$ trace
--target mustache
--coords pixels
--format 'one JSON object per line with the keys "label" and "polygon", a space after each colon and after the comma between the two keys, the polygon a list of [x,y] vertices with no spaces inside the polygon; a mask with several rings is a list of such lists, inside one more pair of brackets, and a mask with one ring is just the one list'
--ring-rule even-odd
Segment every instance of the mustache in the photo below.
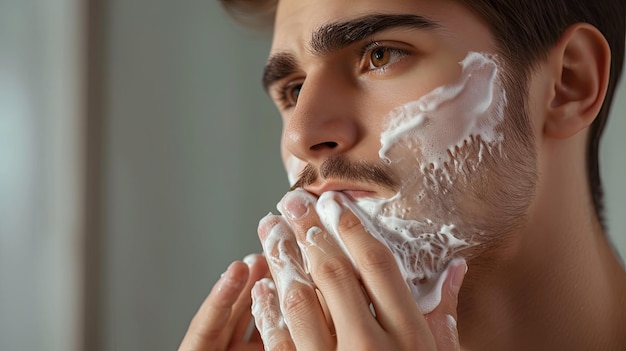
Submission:
{"label": "mustache", "polygon": [[397,188],[398,183],[392,175],[390,168],[386,164],[370,162],[363,160],[353,162],[343,155],[336,155],[330,157],[322,163],[318,170],[310,163],[306,165],[299,175],[299,180],[289,189],[292,190],[313,184],[320,176],[324,179],[334,178],[346,181],[354,181],[380,185],[393,189]]}

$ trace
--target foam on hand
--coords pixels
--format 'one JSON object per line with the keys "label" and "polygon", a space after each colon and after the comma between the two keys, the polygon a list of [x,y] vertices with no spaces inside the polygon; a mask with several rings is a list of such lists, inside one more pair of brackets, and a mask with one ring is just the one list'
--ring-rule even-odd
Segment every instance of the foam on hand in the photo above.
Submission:
{"label": "foam on hand", "polygon": [[[294,282],[313,287],[313,286],[306,268],[307,262],[306,255],[301,251],[289,225],[283,217],[269,214],[261,220],[259,226],[269,227],[269,222],[279,219],[278,223],[272,226],[266,238],[262,243],[266,259],[272,266],[280,268],[273,277],[277,285],[279,296],[285,296],[286,292]],[[303,262],[298,261],[303,256]]]}
{"label": "foam on hand", "polygon": [[[420,233],[416,235],[410,234],[408,227],[397,231],[390,231],[384,223],[378,221],[367,214],[358,206],[341,193],[335,192],[326,192],[321,195],[316,205],[316,210],[326,228],[343,250],[346,255],[351,259],[357,273],[358,269],[349,251],[343,243],[338,228],[339,219],[343,210],[352,211],[360,220],[365,230],[385,245],[392,253],[403,277],[422,313],[429,313],[437,307],[441,299],[441,290],[447,276],[446,267],[451,260],[455,253],[468,246],[467,242],[454,236],[451,231],[452,227],[445,227],[436,233]],[[405,226],[411,224],[407,221],[396,219]]]}

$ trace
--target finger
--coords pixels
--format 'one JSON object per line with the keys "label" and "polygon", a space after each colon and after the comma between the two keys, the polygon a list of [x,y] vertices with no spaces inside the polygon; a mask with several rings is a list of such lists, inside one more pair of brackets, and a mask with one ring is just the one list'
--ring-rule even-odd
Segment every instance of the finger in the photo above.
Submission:
{"label": "finger", "polygon": [[[279,204],[279,208],[284,212],[308,258],[312,278],[326,301],[338,336],[347,335],[348,328],[353,338],[358,331],[364,335],[371,332],[372,328],[380,329],[369,308],[369,304],[363,292],[358,276],[350,259],[339,245],[328,232],[324,229],[314,208],[315,200],[312,195],[301,189],[297,189],[287,194]],[[304,320],[303,325],[308,324]],[[294,335],[295,330],[291,329]]]}
{"label": "finger", "polygon": [[271,272],[277,287],[281,310],[292,337],[296,345],[305,344],[318,349],[323,349],[332,341],[323,312],[311,281],[303,266],[300,249],[291,229],[282,216],[275,216],[271,215],[263,219],[259,226],[259,236],[262,242]]}
{"label": "finger", "polygon": [[435,336],[438,350],[460,350],[457,325],[457,314],[458,294],[467,270],[467,265],[464,259],[460,258],[451,261],[445,271],[446,279],[443,285],[441,294],[442,296],[440,304],[430,313],[425,316],[432,332]]}
{"label": "finger", "polygon": [[361,280],[375,310],[376,318],[384,330],[408,343],[416,341],[420,343],[411,346],[414,348],[434,346],[434,342],[426,322],[422,316],[399,269],[397,261],[388,248],[372,235],[376,229],[369,218],[353,203],[343,195],[339,193],[330,194],[321,196],[318,202],[318,206],[333,207],[329,204],[324,206],[323,202],[338,203],[337,207],[346,209],[340,213],[336,231],[350,253],[360,273]]}
{"label": "finger", "polygon": [[[232,318],[238,321],[230,325],[233,329],[231,342],[238,341],[246,342],[250,341],[253,333],[254,323],[251,311],[251,293],[242,293],[239,299],[235,304],[233,308]],[[243,292],[251,292],[252,288],[257,281],[269,275],[269,270],[265,258],[259,254],[252,254],[245,257],[243,260],[248,266],[250,271],[249,278]]]}
{"label": "finger", "polygon": [[232,307],[239,297],[246,283],[249,274],[247,266],[241,262],[233,262],[214,286],[196,314],[193,318],[181,344],[179,350],[213,350],[220,343],[222,338],[230,338],[230,335],[224,336],[224,326],[227,325],[232,313]]}
{"label": "finger", "polygon": [[304,267],[300,249],[291,229],[282,216],[269,214],[259,222],[258,232],[267,262],[278,289],[279,297],[281,296],[281,289],[287,288],[290,284],[296,281],[306,285],[313,285]]}
{"label": "finger", "polygon": [[252,313],[254,317],[256,326],[264,343],[266,351],[275,350],[287,351],[296,349],[283,317],[279,304],[276,288],[271,279],[265,278],[255,283],[252,292]]}

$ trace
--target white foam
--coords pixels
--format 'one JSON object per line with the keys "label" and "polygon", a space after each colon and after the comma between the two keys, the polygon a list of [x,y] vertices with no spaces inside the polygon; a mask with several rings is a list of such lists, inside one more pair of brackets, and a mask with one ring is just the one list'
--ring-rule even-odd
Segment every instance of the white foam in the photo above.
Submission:
{"label": "white foam", "polygon": [[401,161],[390,155],[391,149],[401,144],[413,150],[420,158],[419,162],[423,165],[431,164],[436,168],[440,168],[443,161],[449,159],[448,150],[453,151],[455,147],[463,147],[463,143],[472,135],[480,135],[484,143],[491,144],[502,141],[503,135],[495,131],[495,126],[503,120],[506,97],[498,82],[498,65],[492,57],[471,51],[461,63],[462,69],[461,77],[457,83],[437,88],[416,101],[410,102],[392,111],[389,116],[387,129],[381,134],[381,148],[379,152],[380,157],[390,163]]}
{"label": "white foam", "polygon": [[[276,343],[280,341],[275,338],[282,333],[277,333],[277,330],[287,330],[287,326],[278,305],[274,305],[276,297],[276,286],[272,280],[268,278],[263,278],[255,283],[255,287],[252,290],[252,303],[251,310],[256,326],[267,349],[273,348]],[[257,295],[258,289],[262,287],[269,294],[262,298]]]}
{"label": "white foam", "polygon": [[281,268],[274,271],[274,279],[278,288],[279,296],[283,297],[294,282],[298,282],[313,288],[311,280],[303,263],[298,261],[301,255],[300,248],[286,220],[281,216],[275,216],[270,214],[261,220],[260,227],[271,218],[280,218],[279,222],[271,228],[266,238],[262,243],[266,258],[272,267]]}
{"label": "white foam", "polygon": [[[462,71],[460,78],[452,84],[439,87],[419,99],[395,109],[389,114],[386,129],[381,135],[381,148],[378,155],[393,168],[401,170],[399,192],[389,199],[373,198],[361,198],[355,204],[345,197],[341,202],[359,217],[367,230],[390,249],[397,261],[403,276],[422,312],[429,313],[440,303],[442,286],[447,274],[446,268],[451,260],[460,256],[462,251],[479,243],[480,239],[473,236],[474,228],[459,228],[455,222],[463,220],[451,216],[439,208],[429,209],[436,220],[425,218],[426,214],[414,213],[424,208],[420,204],[426,194],[445,193],[448,189],[440,188],[442,179],[450,183],[460,175],[466,159],[458,157],[451,160],[450,153],[455,154],[455,150],[474,138],[479,137],[482,141],[479,148],[478,160],[474,160],[473,167],[480,165],[484,152],[489,152],[503,141],[504,137],[496,128],[503,120],[506,101],[505,93],[499,81],[499,66],[493,57],[479,53],[469,53],[461,63]],[[341,207],[332,199],[343,194],[321,194],[316,209],[327,229],[341,242],[337,229]],[[442,167],[445,161],[453,167]],[[439,177],[431,181],[427,181],[430,177]]]}
{"label": "white foam", "polygon": [[[462,69],[460,78],[452,84],[439,87],[419,99],[394,109],[388,116],[386,130],[381,133],[379,156],[396,171],[401,181],[397,194],[389,199],[363,198],[354,203],[341,193],[323,193],[316,202],[309,194],[295,193],[306,197],[307,204],[313,203],[325,228],[354,262],[337,230],[342,211],[348,208],[361,220],[365,229],[390,249],[415,300],[423,313],[431,312],[440,304],[442,287],[447,275],[446,267],[467,248],[480,243],[480,239],[473,236],[475,229],[462,227],[462,219],[448,214],[449,209],[432,204],[420,205],[423,199],[435,193],[446,195],[446,187],[464,175],[465,157],[449,157],[469,142],[480,138],[477,160],[472,160],[472,171],[481,164],[485,152],[490,153],[504,140],[503,134],[495,128],[503,121],[506,96],[499,80],[499,67],[493,56],[470,52],[460,64]],[[305,269],[287,255],[276,258],[285,261],[273,263],[285,266],[285,262],[297,265],[278,277],[281,281],[278,285],[288,286],[290,281],[307,281]],[[274,247],[284,240],[283,233],[273,231],[266,247]],[[292,179],[295,168],[301,168],[302,162],[292,157],[286,166]],[[320,233],[316,230],[307,234],[307,240]]]}

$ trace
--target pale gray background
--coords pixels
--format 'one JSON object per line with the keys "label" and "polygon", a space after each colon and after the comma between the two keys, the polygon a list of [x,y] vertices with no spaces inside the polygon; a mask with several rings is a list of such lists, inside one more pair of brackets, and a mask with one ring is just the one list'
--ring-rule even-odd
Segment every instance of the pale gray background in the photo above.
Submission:
{"label": "pale gray background", "polygon": [[274,209],[277,202],[288,187],[278,155],[280,120],[260,86],[261,71],[269,48],[267,34],[241,28],[225,15],[215,1],[149,1],[112,0],[110,4],[107,34],[106,75],[109,79],[105,135],[106,155],[104,170],[106,198],[104,202],[106,232],[104,294],[102,298],[104,350],[170,350],[176,348],[191,318],[215,281],[231,261],[261,250],[256,237],[258,219]]}
{"label": "pale gray background", "polygon": [[[90,325],[97,327],[96,350],[175,350],[194,313],[218,277],[231,261],[261,250],[256,238],[257,220],[271,210],[288,187],[278,155],[280,119],[260,86],[260,73],[269,48],[269,33],[244,29],[228,18],[214,0],[112,0],[104,1],[101,67],[102,139],[100,195],[98,206],[101,227],[98,231],[97,266],[90,269],[100,293],[86,298],[94,312]],[[75,350],[80,306],[76,268],[79,260],[71,254],[80,246],[80,239],[66,234],[73,226],[54,225],[54,209],[80,216],[80,200],[72,201],[76,187],[81,187],[75,172],[56,165],[72,164],[75,150],[80,148],[80,138],[70,132],[75,121],[67,121],[62,117],[72,115],[72,102],[83,99],[75,70],[80,67],[71,54],[81,42],[71,35],[80,31],[79,0],[0,0],[0,85],[0,235],[0,350]],[[626,249],[626,161],[624,154],[626,147],[626,90],[621,88],[606,134],[602,158],[610,230],[623,258]],[[9,71],[24,88],[2,83]],[[21,89],[32,92],[17,99],[12,94]],[[63,156],[58,162],[47,160],[48,154]],[[44,138],[51,129],[56,142]],[[62,145],[50,152],[48,145]],[[22,111],[29,105],[33,111]]]}

